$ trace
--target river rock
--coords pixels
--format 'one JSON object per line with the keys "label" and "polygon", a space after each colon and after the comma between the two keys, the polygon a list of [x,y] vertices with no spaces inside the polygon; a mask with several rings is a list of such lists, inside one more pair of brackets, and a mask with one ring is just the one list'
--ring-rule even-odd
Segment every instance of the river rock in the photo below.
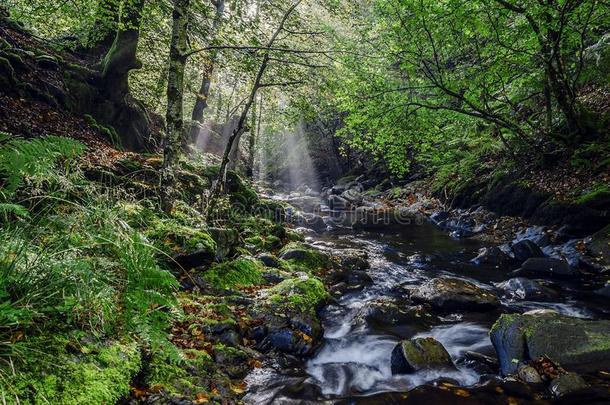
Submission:
{"label": "river rock", "polygon": [[567,373],[559,376],[551,381],[549,385],[549,390],[555,397],[559,398],[564,396],[567,394],[587,389],[589,387],[588,385],[581,376],[575,373]]}
{"label": "river rock", "polygon": [[415,301],[428,303],[437,309],[446,310],[486,310],[495,308],[500,306],[500,302],[497,296],[493,293],[465,280],[454,278],[437,278],[429,281],[413,291],[411,298]]}
{"label": "river rock", "polygon": [[324,220],[320,215],[314,214],[304,214],[304,220],[302,225],[315,231],[319,233],[323,232],[327,230],[327,225]]}
{"label": "river rock", "polygon": [[562,260],[552,258],[536,257],[525,260],[518,273],[527,274],[533,274],[543,276],[548,276],[569,277],[577,275],[576,271],[570,267],[568,263]]}
{"label": "river rock", "polygon": [[209,228],[209,232],[211,237],[215,241],[217,246],[216,255],[216,260],[221,261],[230,255],[230,253],[240,244],[238,232],[234,229],[228,228]]}
{"label": "river rock", "polygon": [[540,226],[533,226],[526,229],[517,233],[513,241],[513,245],[517,243],[524,240],[529,240],[537,245],[541,248],[547,246],[551,243],[550,238],[547,232],[547,228]]}
{"label": "river rock", "polygon": [[355,189],[350,189],[345,191],[345,192],[341,194],[341,197],[347,201],[353,206],[357,206],[361,205],[363,201],[363,197],[361,193]]}
{"label": "river rock", "polygon": [[321,203],[320,198],[316,197],[308,196],[296,196],[298,197],[293,197],[288,200],[290,204],[306,212],[310,213],[319,212],[321,207]]}
{"label": "river rock", "polygon": [[349,201],[338,195],[329,195],[328,201],[328,205],[331,211],[342,211],[347,210],[351,208],[351,203],[350,205]]}
{"label": "river rock", "polygon": [[610,368],[610,321],[604,320],[593,321],[559,315],[550,313],[530,315],[504,314],[496,322],[490,332],[491,341],[497,353],[501,370],[504,375],[514,374],[517,370],[519,363],[526,362],[545,356],[567,368],[582,372],[587,372]]}
{"label": "river rock", "polygon": [[516,261],[523,262],[530,258],[544,257],[544,254],[538,245],[533,242],[529,240],[523,240],[518,242],[511,245],[511,250]]}
{"label": "river rock", "polygon": [[472,262],[478,265],[490,265],[499,268],[507,267],[511,265],[513,261],[503,250],[498,247],[490,247],[488,248],[481,248],[478,253],[478,256],[473,259],[472,258]]}
{"label": "river rock", "polygon": [[556,291],[543,285],[537,281],[519,277],[507,280],[507,281],[496,284],[496,287],[504,291],[505,295],[509,298],[522,300],[545,301],[552,301],[558,299],[560,294]]}
{"label": "river rock", "polygon": [[340,269],[345,271],[360,270],[364,270],[369,269],[370,265],[368,261],[368,255],[365,251],[354,249],[339,249],[332,251],[333,260],[336,262]]}
{"label": "river rock", "polygon": [[397,344],[391,355],[391,368],[392,374],[406,374],[425,369],[445,369],[454,370],[455,367],[449,354],[442,344],[429,336],[428,338],[418,338],[410,340],[405,340]]}
{"label": "river rock", "polygon": [[533,367],[529,365],[521,365],[518,369],[517,374],[520,379],[525,382],[531,384],[538,384],[543,382],[541,377],[537,370]]}
{"label": "river rock", "polygon": [[602,267],[602,271],[610,271],[610,224],[600,231],[591,236],[586,242],[587,253],[593,258],[595,263]]}

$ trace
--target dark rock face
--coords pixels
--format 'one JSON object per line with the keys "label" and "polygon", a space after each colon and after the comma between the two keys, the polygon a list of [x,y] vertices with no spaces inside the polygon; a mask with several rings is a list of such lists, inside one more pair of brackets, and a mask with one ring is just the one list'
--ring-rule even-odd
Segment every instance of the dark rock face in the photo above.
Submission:
{"label": "dark rock face", "polygon": [[498,268],[503,267],[508,267],[514,262],[512,258],[507,255],[504,251],[498,247],[491,247],[489,248],[483,248],[479,250],[478,256],[473,259],[472,258],[472,262],[478,265],[489,265],[494,266]]}
{"label": "dark rock face", "polygon": [[502,315],[491,329],[490,337],[498,356],[501,370],[504,375],[514,374],[517,370],[518,364],[545,356],[567,368],[582,372],[588,372],[610,368],[610,321],[605,320],[593,321],[546,313],[533,315]]}
{"label": "dark rock face", "polygon": [[441,343],[432,338],[418,338],[416,339],[401,341],[393,350],[391,356],[391,369],[393,374],[406,374],[415,372],[424,369],[456,369],[449,354]]}
{"label": "dark rock face", "polygon": [[544,254],[538,245],[533,242],[529,240],[523,240],[516,243],[511,246],[511,250],[514,255],[516,261],[523,262],[530,258],[544,257]]}
{"label": "dark rock face", "polygon": [[288,202],[295,207],[299,208],[305,212],[312,213],[320,211],[321,203],[320,198],[316,197],[308,196],[300,196],[294,197],[289,199]]}
{"label": "dark rock face", "polygon": [[499,289],[503,290],[506,296],[513,299],[541,301],[551,301],[555,300],[559,297],[559,293],[556,291],[543,285],[539,282],[525,278],[513,278],[503,282],[499,283],[496,285]]}
{"label": "dark rock face", "polygon": [[495,294],[480,287],[472,283],[461,279],[447,278],[437,278],[429,281],[418,288],[411,294],[411,298],[415,301],[428,303],[435,308],[443,310],[484,310],[493,309],[500,306],[500,302]]}
{"label": "dark rock face", "polygon": [[342,249],[340,250],[336,250],[332,252],[333,259],[337,264],[341,270],[345,271],[360,270],[364,270],[369,269],[370,265],[368,261],[368,254],[364,251],[353,249]]}
{"label": "dark rock face", "polygon": [[525,274],[533,274],[543,276],[571,277],[577,274],[566,261],[550,258],[535,257],[526,260],[522,265],[520,271]]}

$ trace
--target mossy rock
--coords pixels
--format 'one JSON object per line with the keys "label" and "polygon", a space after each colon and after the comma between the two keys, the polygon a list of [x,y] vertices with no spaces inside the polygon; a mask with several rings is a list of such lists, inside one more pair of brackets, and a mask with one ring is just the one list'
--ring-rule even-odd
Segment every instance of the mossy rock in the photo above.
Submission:
{"label": "mossy rock", "polygon": [[162,355],[154,355],[145,366],[144,381],[148,386],[163,390],[169,397],[178,397],[190,399],[195,399],[197,395],[208,392],[209,388],[210,379],[215,369],[213,358],[205,351],[199,350],[184,350],[180,361],[171,360]]}
{"label": "mossy rock", "polygon": [[[81,347],[81,352],[90,352],[90,354],[80,354],[76,355],[67,353],[55,355],[55,364],[47,370],[35,370],[19,373],[17,378],[10,383],[14,388],[20,403],[83,404],[112,404],[129,394],[131,380],[141,368],[141,358],[137,345],[133,343],[119,343],[113,342],[102,348]],[[33,367],[41,367],[40,362]]]}
{"label": "mossy rock", "polygon": [[165,219],[161,219],[152,224],[150,228],[145,232],[147,237],[151,239],[155,245],[168,254],[186,254],[197,251],[203,251],[208,252],[213,258],[216,253],[217,246],[215,241],[206,230],[194,228],[182,225],[173,220]]}
{"label": "mossy rock", "polygon": [[295,242],[303,242],[306,240],[305,239],[304,235],[296,231],[291,229],[287,229],[286,232],[286,238],[288,241]]}
{"label": "mossy rock", "polygon": [[441,343],[430,337],[426,338],[419,338],[403,341],[396,346],[391,355],[391,368],[393,374],[404,374],[426,369],[442,369],[455,370],[455,367],[449,354]]}
{"label": "mossy rock", "polygon": [[593,321],[547,313],[543,314],[520,315],[516,314],[508,315],[502,315],[493,326],[490,332],[490,336],[497,353],[502,373],[506,375],[515,373],[519,363],[538,359],[545,355],[566,368],[581,372],[587,372],[610,369],[610,321],[605,320]]}
{"label": "mossy rock", "polygon": [[275,307],[283,308],[291,312],[295,311],[309,313],[315,313],[318,308],[330,297],[324,285],[319,279],[309,276],[302,276],[304,277],[293,278],[285,280],[270,289],[269,301]]}
{"label": "mossy rock", "polygon": [[209,282],[212,286],[222,289],[232,289],[242,287],[247,287],[262,284],[264,280],[262,273],[263,268],[261,263],[256,259],[249,257],[241,257],[235,260],[213,266],[203,274],[204,279]]}
{"label": "mossy rock", "polygon": [[601,208],[610,206],[610,186],[604,184],[600,184],[595,187],[587,192],[579,196],[576,200],[576,204],[585,206],[593,208]]}
{"label": "mossy rock", "polygon": [[297,242],[292,242],[285,246],[279,253],[279,258],[312,271],[319,270],[329,266],[330,262],[329,257],[323,253]]}

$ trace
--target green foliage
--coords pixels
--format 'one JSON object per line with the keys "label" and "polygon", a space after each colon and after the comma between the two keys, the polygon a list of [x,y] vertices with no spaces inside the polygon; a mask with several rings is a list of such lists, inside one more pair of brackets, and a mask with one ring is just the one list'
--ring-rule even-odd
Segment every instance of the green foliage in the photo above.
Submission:
{"label": "green foliage", "polygon": [[[85,148],[81,143],[69,138],[50,136],[26,141],[0,132],[0,174],[4,179],[1,191],[9,197],[21,186],[25,183],[32,184],[38,184],[44,181],[51,181],[57,164],[61,162],[66,162],[77,157],[84,152]],[[67,164],[64,169],[68,170]]]}

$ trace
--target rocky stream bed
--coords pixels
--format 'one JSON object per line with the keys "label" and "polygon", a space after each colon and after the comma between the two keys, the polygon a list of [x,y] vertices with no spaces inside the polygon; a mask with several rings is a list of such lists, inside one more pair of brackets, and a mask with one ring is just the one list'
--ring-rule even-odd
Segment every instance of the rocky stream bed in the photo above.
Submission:
{"label": "rocky stream bed", "polygon": [[608,403],[610,399],[610,307],[607,303],[610,287],[606,283],[608,268],[608,228],[588,239],[568,237],[559,229],[523,225],[510,227],[511,241],[496,237],[503,220],[485,209],[444,211],[437,203],[418,195],[396,204],[364,192],[360,182],[342,183],[320,195],[306,190],[300,193],[268,195],[277,200],[286,201],[303,211],[297,215],[308,245],[338,260],[343,265],[324,277],[333,299],[317,312],[323,331],[309,333],[314,339],[300,354],[291,349],[269,359],[246,377],[248,389],[243,401],[248,404],[375,403],[574,403]]}

